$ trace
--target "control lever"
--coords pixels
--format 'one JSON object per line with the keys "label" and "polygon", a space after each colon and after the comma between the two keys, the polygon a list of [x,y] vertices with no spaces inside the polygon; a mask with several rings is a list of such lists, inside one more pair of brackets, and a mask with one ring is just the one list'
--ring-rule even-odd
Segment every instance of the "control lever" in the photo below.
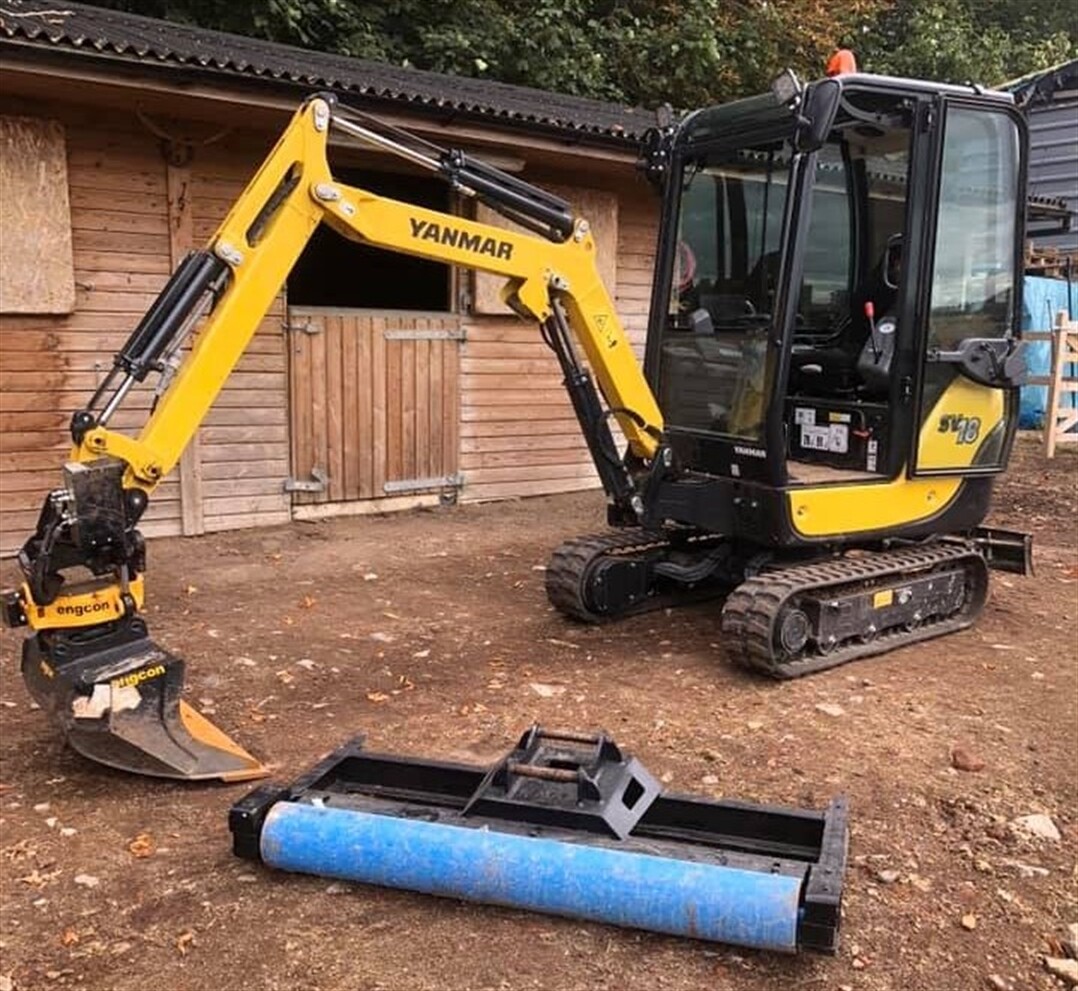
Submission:
{"label": "control lever", "polygon": [[870,300],[866,300],[864,304],[864,314],[869,324],[871,345],[875,363],[878,364],[882,354],[882,350],[879,343],[875,319],[874,303]]}

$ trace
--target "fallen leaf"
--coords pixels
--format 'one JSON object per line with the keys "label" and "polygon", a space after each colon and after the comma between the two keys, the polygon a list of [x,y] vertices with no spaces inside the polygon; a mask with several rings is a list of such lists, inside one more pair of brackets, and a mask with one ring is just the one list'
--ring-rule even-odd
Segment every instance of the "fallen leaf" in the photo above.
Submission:
{"label": "fallen leaf", "polygon": [[61,938],[61,944],[64,946],[68,946],[76,944],[79,942],[79,936],[74,930],[68,929],[63,934]]}
{"label": "fallen leaf", "polygon": [[18,878],[20,882],[36,888],[41,888],[54,879],[60,874],[59,870],[48,872],[43,874],[35,867],[28,875]]}
{"label": "fallen leaf", "polygon": [[412,657],[416,659],[423,659],[429,656],[431,652],[428,648],[424,650],[418,651],[413,653]]}
{"label": "fallen leaf", "polygon": [[175,942],[176,947],[182,957],[187,955],[190,946],[194,944],[195,938],[194,933],[190,931],[185,931],[178,936]]}
{"label": "fallen leaf", "polygon": [[74,879],[75,884],[89,888],[94,888],[98,886],[100,882],[99,878],[92,875],[83,873],[75,876]]}
{"label": "fallen leaf", "polygon": [[565,686],[558,686],[540,683],[529,683],[530,689],[542,698],[548,698],[563,694],[566,690]]}
{"label": "fallen leaf", "polygon": [[307,593],[299,603],[300,608],[311,609],[316,605],[317,599]]}
{"label": "fallen leaf", "polygon": [[135,857],[139,859],[143,859],[152,856],[155,851],[156,845],[150,833],[139,833],[128,845],[129,852]]}
{"label": "fallen leaf", "polygon": [[366,698],[372,702],[379,703],[384,702],[389,700],[390,696],[381,692],[367,692]]}
{"label": "fallen leaf", "polygon": [[186,595],[190,596],[198,592],[198,587],[192,584],[186,585],[184,590]]}

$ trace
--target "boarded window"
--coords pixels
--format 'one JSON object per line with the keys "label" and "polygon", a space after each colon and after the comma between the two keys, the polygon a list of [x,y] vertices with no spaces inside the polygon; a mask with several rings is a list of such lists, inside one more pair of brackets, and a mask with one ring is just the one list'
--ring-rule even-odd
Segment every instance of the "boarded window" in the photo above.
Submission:
{"label": "boarded window", "polygon": [[[451,309],[451,271],[449,265],[350,241],[323,224],[312,237],[288,279],[288,297],[290,305],[446,312]],[[446,182],[411,175],[342,168],[334,170],[335,176],[346,184],[369,190],[379,195],[449,213],[452,194]]]}
{"label": "boarded window", "polygon": [[0,117],[0,299],[0,312],[13,313],[67,314],[75,308],[75,292],[64,129],[59,122],[33,118]]}
{"label": "boarded window", "polygon": [[[567,200],[571,205],[574,216],[584,218],[589,222],[596,245],[598,270],[601,278],[612,300],[616,293],[616,262],[618,238],[617,194],[605,191],[543,184],[544,189]],[[507,314],[511,312],[501,299],[501,291],[505,283],[504,277],[487,273],[475,272],[473,311],[478,314]],[[484,205],[479,204],[476,215],[478,222],[531,234]]]}

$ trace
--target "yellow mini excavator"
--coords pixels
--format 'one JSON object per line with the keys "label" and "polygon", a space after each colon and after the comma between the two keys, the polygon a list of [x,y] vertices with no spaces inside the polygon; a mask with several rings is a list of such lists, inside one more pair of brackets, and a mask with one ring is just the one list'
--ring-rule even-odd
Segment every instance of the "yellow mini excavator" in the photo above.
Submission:
{"label": "yellow mini excavator", "polygon": [[[1027,571],[1031,545],[1022,534],[980,528],[994,477],[1008,461],[1023,367],[1016,332],[1021,282],[1026,130],[1008,95],[848,72],[804,86],[788,72],[763,96],[701,111],[649,136],[641,163],[663,192],[663,204],[645,368],[641,370],[599,276],[590,226],[557,197],[455,150],[446,150],[318,95],[306,101],[208,244],[184,259],[120,352],[107,379],[71,422],[72,454],[19,556],[24,582],[4,597],[4,621],[33,631],[24,643],[22,672],[29,689],[80,752],[105,764],[157,776],[237,780],[266,773],[263,766],[182,701],[183,662],[150,640],[142,615],[145,550],[137,525],[155,488],[174,467],[312,234],[321,223],[355,241],[504,276],[506,303],[538,327],[560,363],[566,388],[606,492],[611,531],[563,544],[546,572],[549,599],[568,616],[593,620],[722,593],[725,649],[735,660],[773,676],[791,677],[967,626],[985,603],[988,567]],[[485,202],[527,230],[505,230],[377,195],[335,180],[326,157],[331,130],[368,142],[444,177],[460,194]],[[151,375],[162,376],[159,400],[136,438],[108,427],[128,391]],[[610,420],[627,443],[621,454]]]}

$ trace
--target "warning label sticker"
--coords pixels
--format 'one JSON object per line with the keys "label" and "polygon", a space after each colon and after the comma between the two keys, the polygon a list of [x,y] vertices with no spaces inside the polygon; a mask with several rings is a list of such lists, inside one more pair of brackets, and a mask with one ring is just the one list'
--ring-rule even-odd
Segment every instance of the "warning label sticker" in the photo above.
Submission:
{"label": "warning label sticker", "polygon": [[849,429],[845,424],[832,424],[828,426],[802,425],[801,430],[801,446],[806,449],[839,453],[848,453]]}

